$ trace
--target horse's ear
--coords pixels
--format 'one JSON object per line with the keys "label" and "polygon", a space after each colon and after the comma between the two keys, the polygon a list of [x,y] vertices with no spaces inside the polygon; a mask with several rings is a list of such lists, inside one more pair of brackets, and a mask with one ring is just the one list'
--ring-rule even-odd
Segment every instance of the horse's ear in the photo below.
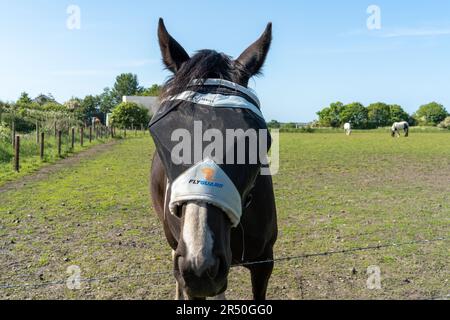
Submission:
{"label": "horse's ear", "polygon": [[164,64],[165,64],[168,69],[174,73],[178,72],[182,64],[190,59],[189,55],[187,54],[185,50],[168,32],[165,26],[164,22],[161,17],[159,21],[158,34],[159,42]]}
{"label": "horse's ear", "polygon": [[248,80],[253,76],[259,74],[263,66],[271,46],[272,38],[272,23],[269,23],[266,28],[262,36],[254,43],[250,47],[246,49],[236,61],[238,63],[244,68],[244,75],[242,75],[243,79],[239,79],[244,83],[248,83]]}

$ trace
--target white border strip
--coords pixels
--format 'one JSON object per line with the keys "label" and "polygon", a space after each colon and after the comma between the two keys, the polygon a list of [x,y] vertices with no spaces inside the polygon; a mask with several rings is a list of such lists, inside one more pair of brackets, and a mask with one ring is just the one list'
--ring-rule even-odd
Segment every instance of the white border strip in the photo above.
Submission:
{"label": "white border strip", "polygon": [[195,80],[189,85],[192,86],[202,86],[200,85],[209,86],[221,86],[236,90],[237,91],[247,95],[251,98],[256,102],[258,107],[261,107],[260,101],[255,91],[249,88],[247,88],[233,82],[221,79],[207,79],[203,80],[197,79],[199,80]]}
{"label": "white border strip", "polygon": [[201,94],[197,92],[191,91],[186,91],[182,93],[172,97],[168,99],[168,101],[181,100],[198,104],[207,105],[216,108],[248,109],[249,110],[264,120],[264,116],[259,108],[244,98],[239,96],[230,96],[218,94]]}

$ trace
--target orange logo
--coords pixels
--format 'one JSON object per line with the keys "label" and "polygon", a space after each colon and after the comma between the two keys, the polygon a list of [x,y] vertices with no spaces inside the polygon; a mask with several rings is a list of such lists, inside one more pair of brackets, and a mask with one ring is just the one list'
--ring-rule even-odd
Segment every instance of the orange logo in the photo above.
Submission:
{"label": "orange logo", "polygon": [[210,182],[212,182],[214,178],[215,174],[215,170],[211,168],[206,168],[202,170],[202,174],[203,173],[206,180]]}

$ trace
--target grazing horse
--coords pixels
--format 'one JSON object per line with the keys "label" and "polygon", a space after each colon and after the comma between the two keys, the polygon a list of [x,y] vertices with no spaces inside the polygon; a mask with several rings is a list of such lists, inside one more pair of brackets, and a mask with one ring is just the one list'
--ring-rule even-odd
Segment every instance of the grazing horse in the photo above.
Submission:
{"label": "grazing horse", "polygon": [[352,132],[352,128],[350,123],[346,123],[344,126],[344,129],[347,136],[350,136]]}
{"label": "grazing horse", "polygon": [[400,131],[403,130],[406,138],[407,137],[409,136],[409,129],[410,127],[408,122],[404,121],[402,122],[398,122],[394,123],[391,129],[391,133],[392,137],[395,137],[397,135],[399,138],[400,136]]}
{"label": "grazing horse", "polygon": [[[200,159],[191,163],[179,162],[168,153],[172,146],[174,130],[182,128],[181,133],[188,133],[193,130],[213,129],[215,133],[228,129],[245,128],[242,130],[268,128],[259,109],[256,94],[248,88],[249,80],[260,72],[269,51],[272,39],[272,24],[268,25],[263,35],[235,60],[224,54],[209,50],[201,50],[191,57],[168,32],[161,18],[159,22],[158,36],[164,64],[174,74],[163,87],[161,95],[161,106],[149,126],[157,148],[152,164],[151,181],[152,200],[156,212],[162,222],[166,238],[172,250],[173,263],[176,282],[176,299],[201,300],[211,297],[225,299],[230,269],[234,265],[241,265],[250,270],[254,300],[265,300],[269,281],[274,267],[273,250],[278,235],[276,207],[272,179],[270,175],[260,175],[263,164],[234,164],[206,159]],[[198,144],[194,139],[188,139],[188,151],[183,157],[200,146],[200,150],[205,152],[205,144]],[[232,140],[227,150],[239,150],[238,141]]]}

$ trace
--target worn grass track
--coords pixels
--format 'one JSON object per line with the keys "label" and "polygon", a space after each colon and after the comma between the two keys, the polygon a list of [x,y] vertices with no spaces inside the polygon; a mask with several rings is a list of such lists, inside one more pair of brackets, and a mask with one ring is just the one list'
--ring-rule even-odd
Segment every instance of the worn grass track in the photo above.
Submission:
{"label": "worn grass track", "polygon": [[[174,290],[170,254],[159,223],[152,211],[149,196],[149,181],[150,159],[155,149],[149,137],[128,139],[101,153],[17,188],[0,193],[0,284],[20,285],[12,288],[0,288],[0,298],[54,299],[172,299]],[[280,237],[276,249],[276,257],[282,257],[386,243],[447,237],[449,233],[450,201],[450,133],[416,133],[409,139],[392,139],[383,132],[358,132],[350,138],[340,134],[281,134],[281,172],[274,178],[279,211]],[[277,264],[269,291],[269,298],[274,299],[430,298],[448,295],[449,241],[413,245],[295,260]],[[230,275],[229,298],[246,299],[252,297],[248,272],[238,267]],[[83,278],[92,280],[83,283],[80,291],[71,291],[63,284],[48,285],[48,282],[68,279],[67,268],[72,265],[80,266]],[[368,290],[366,270],[372,265],[380,266],[382,274],[382,290]],[[26,284],[41,285],[22,287]]]}

